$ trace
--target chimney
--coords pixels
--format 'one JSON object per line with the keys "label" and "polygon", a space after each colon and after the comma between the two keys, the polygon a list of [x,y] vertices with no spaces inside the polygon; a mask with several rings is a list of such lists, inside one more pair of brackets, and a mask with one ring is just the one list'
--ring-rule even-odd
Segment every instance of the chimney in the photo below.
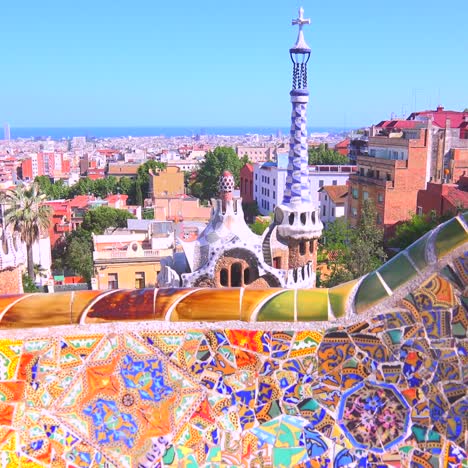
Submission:
{"label": "chimney", "polygon": [[444,107],[440,105],[439,105],[436,110],[438,112],[440,112],[444,111]]}

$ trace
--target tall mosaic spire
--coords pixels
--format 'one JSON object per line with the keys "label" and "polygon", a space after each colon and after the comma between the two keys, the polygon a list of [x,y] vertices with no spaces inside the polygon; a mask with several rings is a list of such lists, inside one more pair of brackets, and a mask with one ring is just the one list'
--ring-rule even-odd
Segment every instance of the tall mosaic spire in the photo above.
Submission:
{"label": "tall mosaic spire", "polygon": [[304,10],[300,7],[298,18],[291,21],[293,26],[297,25],[299,29],[297,39],[293,47],[289,50],[291,59],[293,63],[292,89],[290,93],[292,106],[289,157],[286,184],[283,200],[284,204],[310,203],[310,190],[308,184],[308,157],[307,134],[307,106],[309,98],[309,93],[307,87],[307,64],[309,60],[311,50],[305,40],[303,32],[303,26],[310,24],[310,19],[305,19],[303,15]]}
{"label": "tall mosaic spire", "polygon": [[[292,106],[290,140],[290,144],[286,182],[282,203],[275,208],[274,224],[272,230],[276,230],[276,236],[282,245],[287,246],[288,258],[284,260],[285,266],[288,270],[293,272],[294,281],[297,287],[314,287],[316,277],[317,243],[323,229],[318,208],[312,203],[309,180],[307,129],[307,107],[309,96],[307,78],[307,64],[309,60],[311,51],[304,38],[303,27],[311,22],[304,18],[303,9],[300,7],[298,18],[292,21],[292,25],[298,26],[298,34],[295,44],[289,50],[293,65],[292,86],[290,93]],[[272,258],[276,258],[278,264],[279,253],[275,251]]]}

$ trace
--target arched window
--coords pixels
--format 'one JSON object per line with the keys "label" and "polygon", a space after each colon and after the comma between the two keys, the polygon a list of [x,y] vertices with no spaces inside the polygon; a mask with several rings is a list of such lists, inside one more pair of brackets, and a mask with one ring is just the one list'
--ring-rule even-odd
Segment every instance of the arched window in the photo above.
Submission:
{"label": "arched window", "polygon": [[312,254],[314,251],[314,241],[312,240],[310,240],[309,245],[309,252]]}
{"label": "arched window", "polygon": [[305,255],[306,251],[306,243],[307,242],[303,241],[301,243],[300,241],[299,247],[300,253],[301,255]]}
{"label": "arched window", "polygon": [[220,272],[220,281],[221,285],[225,287],[229,286],[229,274],[227,269],[226,268],[222,268]]}
{"label": "arched window", "polygon": [[294,224],[294,213],[290,213],[289,218],[289,224],[292,225]]}
{"label": "arched window", "polygon": [[300,216],[301,223],[304,225],[306,224],[306,213],[301,213]]}
{"label": "arched window", "polygon": [[250,267],[249,269],[248,267],[244,269],[243,275],[244,285],[246,285],[250,283]]}
{"label": "arched window", "polygon": [[240,287],[242,284],[242,264],[238,262],[231,264],[231,286],[234,287]]}

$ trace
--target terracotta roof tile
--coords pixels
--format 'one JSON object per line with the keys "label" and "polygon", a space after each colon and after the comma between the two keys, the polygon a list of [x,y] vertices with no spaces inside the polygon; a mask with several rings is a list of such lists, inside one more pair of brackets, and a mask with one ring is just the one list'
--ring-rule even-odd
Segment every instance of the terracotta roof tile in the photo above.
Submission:
{"label": "terracotta roof tile", "polygon": [[344,203],[346,199],[348,192],[348,185],[327,185],[329,186],[324,186],[318,191],[325,191],[333,202],[333,203],[337,204]]}

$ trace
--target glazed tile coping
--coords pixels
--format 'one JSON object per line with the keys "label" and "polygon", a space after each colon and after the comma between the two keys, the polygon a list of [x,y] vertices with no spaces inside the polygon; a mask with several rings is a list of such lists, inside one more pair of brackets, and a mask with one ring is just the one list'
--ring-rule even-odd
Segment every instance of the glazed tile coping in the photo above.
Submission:
{"label": "glazed tile coping", "polygon": [[15,328],[15,337],[20,329],[85,325],[87,329],[95,323],[101,331],[103,326],[115,323],[134,323],[160,324],[165,328],[172,324],[196,327],[197,323],[204,328],[210,323],[219,328],[230,324],[239,328],[271,329],[273,324],[287,324],[290,329],[321,329],[359,321],[393,307],[412,290],[435,274],[440,273],[447,265],[451,266],[456,258],[468,251],[468,212],[450,220],[431,231],[376,270],[359,279],[330,288],[301,289],[197,288],[183,288],[89,291],[82,291],[48,294],[29,294],[0,296],[0,336]]}

